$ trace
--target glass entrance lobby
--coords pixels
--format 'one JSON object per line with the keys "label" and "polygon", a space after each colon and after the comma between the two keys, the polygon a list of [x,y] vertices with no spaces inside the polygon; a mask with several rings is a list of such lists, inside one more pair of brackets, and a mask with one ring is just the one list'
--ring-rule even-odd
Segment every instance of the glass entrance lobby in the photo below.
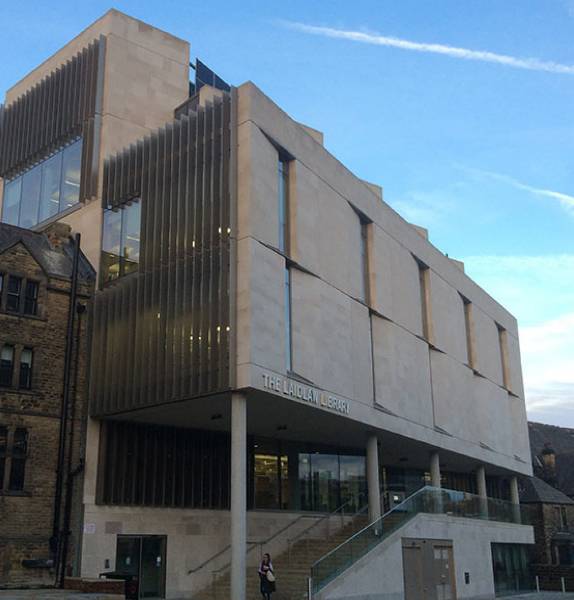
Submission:
{"label": "glass entrance lobby", "polygon": [[[230,498],[230,437],[228,433],[175,427],[138,424],[132,422],[106,421],[101,429],[103,453],[98,480],[98,504],[214,509],[228,509]],[[344,505],[350,513],[367,505],[366,455],[362,449],[323,445],[310,442],[284,440],[248,436],[248,507],[252,510],[273,510],[330,512]],[[424,470],[398,466],[380,465],[380,478],[384,512],[388,510],[430,482],[430,474]],[[470,473],[455,473],[444,470],[441,475],[444,488],[476,493],[475,476]],[[509,497],[507,482],[497,477],[487,477],[488,497],[505,499]]]}
{"label": "glass entrance lobby", "polygon": [[252,443],[252,467],[249,472],[252,474],[250,506],[255,509],[276,509],[330,512],[344,504],[353,512],[366,504],[366,458],[359,451],[274,440],[256,439]]}

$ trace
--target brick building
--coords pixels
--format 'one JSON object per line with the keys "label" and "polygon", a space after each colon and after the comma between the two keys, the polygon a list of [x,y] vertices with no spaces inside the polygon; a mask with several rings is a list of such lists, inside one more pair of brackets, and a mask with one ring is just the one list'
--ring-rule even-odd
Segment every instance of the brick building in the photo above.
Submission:
{"label": "brick building", "polygon": [[572,499],[574,499],[574,429],[539,423],[529,422],[529,432],[532,454],[533,467],[535,475],[547,483],[556,488]]}
{"label": "brick building", "polygon": [[521,503],[532,505],[535,509],[535,515],[534,526],[536,543],[535,562],[539,564],[574,565],[574,501],[564,494],[537,477],[532,477],[521,482]]}
{"label": "brick building", "polygon": [[[69,313],[73,283],[75,243],[71,238],[69,226],[57,222],[40,233],[0,223],[0,540],[0,587],[52,584],[54,580],[58,554],[68,556],[67,565],[74,565],[80,515],[83,454],[82,442],[86,413],[84,397],[87,330],[84,311],[92,292],[94,276],[90,263],[79,252],[76,307],[69,336]],[[72,481],[68,503],[74,510],[70,512],[69,527],[72,533],[66,550],[63,536],[57,533],[67,526],[68,481]],[[65,397],[68,410],[62,415]],[[65,378],[69,392],[65,394]]]}

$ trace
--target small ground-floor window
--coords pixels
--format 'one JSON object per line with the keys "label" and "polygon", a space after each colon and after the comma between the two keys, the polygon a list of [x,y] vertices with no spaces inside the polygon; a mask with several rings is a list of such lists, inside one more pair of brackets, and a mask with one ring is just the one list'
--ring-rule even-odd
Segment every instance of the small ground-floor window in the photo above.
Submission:
{"label": "small ground-floor window", "polygon": [[492,551],[493,569],[496,595],[501,596],[517,592],[534,590],[535,586],[534,579],[531,573],[530,567],[531,561],[531,547],[519,544],[506,544],[494,543],[491,545]]}

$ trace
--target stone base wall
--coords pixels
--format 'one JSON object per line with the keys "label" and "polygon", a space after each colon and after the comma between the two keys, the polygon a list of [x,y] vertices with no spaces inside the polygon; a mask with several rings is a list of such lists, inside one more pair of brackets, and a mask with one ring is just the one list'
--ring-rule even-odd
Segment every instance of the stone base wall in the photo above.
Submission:
{"label": "stone base wall", "polygon": [[120,580],[96,579],[85,579],[73,577],[64,579],[64,589],[74,590],[84,593],[96,593],[115,594],[123,598],[125,589],[125,582]]}
{"label": "stone base wall", "polygon": [[536,564],[532,566],[532,572],[533,576],[538,576],[541,590],[554,591],[561,591],[562,587],[561,578],[564,578],[566,590],[568,592],[574,592],[574,566],[546,565]]}
{"label": "stone base wall", "polygon": [[[118,535],[166,535],[166,595],[167,599],[186,597],[207,587],[212,582],[212,573],[230,562],[230,511],[129,507],[86,505],[81,574],[82,578],[97,578],[103,572],[116,570],[116,548]],[[263,542],[285,528],[283,532],[270,542],[263,545],[249,544],[247,563],[255,576],[262,552],[269,552],[273,557],[287,548],[288,541],[318,520],[323,515],[284,512],[280,511],[248,511],[248,542]],[[339,517],[331,521],[328,532],[326,522],[316,527],[316,536],[328,535],[347,522]],[[221,555],[201,569],[203,563],[221,551]]]}

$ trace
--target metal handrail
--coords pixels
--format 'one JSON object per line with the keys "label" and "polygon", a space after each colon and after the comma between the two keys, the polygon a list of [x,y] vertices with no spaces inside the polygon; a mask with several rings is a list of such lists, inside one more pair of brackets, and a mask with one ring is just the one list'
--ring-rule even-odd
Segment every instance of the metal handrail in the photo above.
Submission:
{"label": "metal handrail", "polygon": [[364,527],[356,532],[347,539],[321,557],[311,565],[311,570],[324,559],[334,553],[341,547],[349,542],[366,530],[372,527],[375,523],[380,523],[388,516],[395,511],[400,512],[400,507],[408,501],[410,501],[416,496],[429,489],[436,489],[426,485],[425,487],[421,488],[406,498],[400,503],[394,506],[380,517],[374,522],[368,524]]}
{"label": "metal handrail", "polygon": [[[314,518],[313,515],[303,514],[296,519],[292,521],[277,531],[264,541],[248,541],[247,544],[252,546],[246,550],[246,555],[255,547],[259,545],[264,545],[269,543],[278,536],[297,523],[301,520],[307,518]],[[231,549],[231,544],[229,544],[196,567],[188,571],[188,575],[195,573],[203,569],[209,563],[218,558]],[[229,563],[213,572],[218,572],[226,568],[231,564]]]}
{"label": "metal handrail", "polygon": [[189,570],[188,575],[195,573],[202,569],[208,564],[222,555],[226,552],[232,547],[230,543],[221,550],[207,559],[195,568]]}
{"label": "metal handrail", "polygon": [[[247,549],[246,556],[257,546],[261,547],[268,544],[291,527],[303,519],[313,519],[318,518],[314,515],[310,514],[303,514],[280,529],[268,538],[264,540],[255,542],[247,542],[253,546]],[[320,517],[313,523],[293,538],[288,538],[288,549],[290,549],[292,543],[298,540],[320,523],[343,511],[346,506],[355,501],[355,499],[350,499],[333,511]],[[230,549],[232,545],[229,545],[212,557],[208,559],[196,568],[188,572],[189,575],[198,571]],[[221,573],[230,567],[230,562],[217,569],[212,572],[212,576]],[[352,515],[360,514],[365,511],[368,506],[367,504],[357,511]]]}
{"label": "metal handrail", "polygon": [[[246,550],[246,556],[257,546],[261,547],[270,543],[274,539],[291,527],[303,519],[310,518],[315,518],[314,515],[307,514],[303,514],[293,521],[292,521],[265,540],[261,541],[253,542],[249,542],[254,545]],[[231,566],[231,562],[230,562],[217,569],[211,572],[213,576],[222,572],[229,568]]]}
{"label": "metal handrail", "polygon": [[[306,529],[300,532],[293,538],[288,538],[288,544],[290,544],[297,541],[318,525],[329,519],[337,514],[341,511],[342,518],[344,518],[344,508],[351,503],[355,501],[355,499],[351,498],[336,509],[330,513],[322,516],[319,520],[312,524]],[[360,514],[368,509],[368,503],[356,511],[351,514],[354,515]]]}

